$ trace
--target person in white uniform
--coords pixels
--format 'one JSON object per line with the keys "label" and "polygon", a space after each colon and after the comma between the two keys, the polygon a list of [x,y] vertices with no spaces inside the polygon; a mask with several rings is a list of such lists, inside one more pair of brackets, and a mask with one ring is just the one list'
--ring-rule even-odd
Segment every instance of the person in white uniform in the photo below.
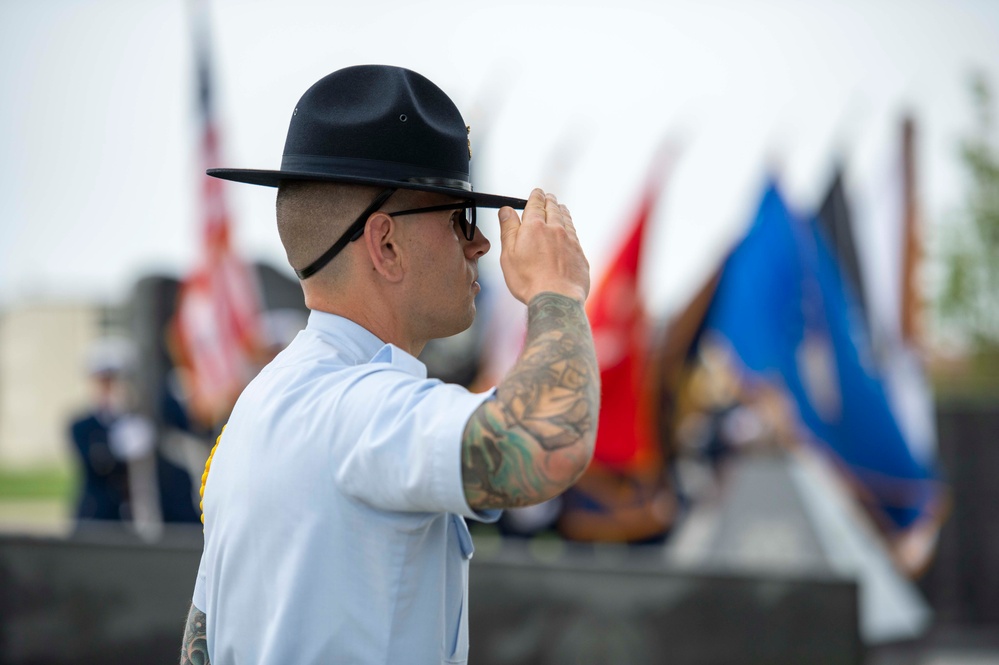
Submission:
{"label": "person in white uniform", "polygon": [[[212,455],[203,490],[205,543],[183,642],[182,663],[465,663],[468,651],[467,565],[474,548],[464,519],[496,520],[500,509],[541,503],[566,490],[585,469],[592,455],[599,405],[599,375],[583,303],[589,290],[589,268],[567,208],[538,188],[525,200],[475,192],[469,183],[469,131],[449,97],[425,77],[403,68],[368,65],[337,70],[310,87],[293,112],[280,170],[211,169],[210,176],[277,187],[277,226],[290,263],[299,276],[311,315],[306,328],[254,379],[239,398]],[[519,362],[495,389],[479,394],[429,378],[417,357],[428,340],[453,335],[469,327],[475,314],[477,261],[491,246],[476,225],[476,207],[499,208],[502,270],[511,293],[528,306],[528,332]]]}

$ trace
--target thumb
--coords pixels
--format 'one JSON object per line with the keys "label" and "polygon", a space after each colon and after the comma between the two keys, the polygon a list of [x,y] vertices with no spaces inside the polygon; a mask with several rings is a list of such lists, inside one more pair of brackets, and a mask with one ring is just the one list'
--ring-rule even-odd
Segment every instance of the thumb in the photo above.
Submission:
{"label": "thumb", "polygon": [[500,229],[501,244],[505,245],[513,240],[516,235],[521,223],[520,217],[512,207],[505,206],[499,209],[498,214]]}

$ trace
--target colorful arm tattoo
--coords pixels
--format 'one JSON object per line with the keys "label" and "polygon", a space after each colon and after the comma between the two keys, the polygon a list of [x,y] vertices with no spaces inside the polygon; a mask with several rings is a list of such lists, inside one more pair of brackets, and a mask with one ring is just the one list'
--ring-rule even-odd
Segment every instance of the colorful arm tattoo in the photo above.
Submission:
{"label": "colorful arm tattoo", "polygon": [[528,310],[528,330],[524,348],[515,366],[498,387],[496,397],[483,403],[471,416],[463,435],[462,465],[465,494],[470,506],[476,509],[507,508],[539,503],[567,489],[585,469],[592,455],[599,408],[599,373],[589,326],[582,304],[568,297],[553,293],[542,293],[532,298]]}
{"label": "colorful arm tattoo", "polygon": [[206,615],[192,604],[189,612],[183,641],[180,665],[210,665],[210,661],[207,648],[206,629]]}

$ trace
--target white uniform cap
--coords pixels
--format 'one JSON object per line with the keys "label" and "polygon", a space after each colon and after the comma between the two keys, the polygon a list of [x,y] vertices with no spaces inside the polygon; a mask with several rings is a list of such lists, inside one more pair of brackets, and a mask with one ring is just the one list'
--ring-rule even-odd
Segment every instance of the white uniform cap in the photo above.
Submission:
{"label": "white uniform cap", "polygon": [[86,370],[89,375],[108,374],[129,374],[136,368],[138,354],[135,344],[129,339],[118,337],[107,337],[99,339],[93,343],[88,351],[86,361]]}

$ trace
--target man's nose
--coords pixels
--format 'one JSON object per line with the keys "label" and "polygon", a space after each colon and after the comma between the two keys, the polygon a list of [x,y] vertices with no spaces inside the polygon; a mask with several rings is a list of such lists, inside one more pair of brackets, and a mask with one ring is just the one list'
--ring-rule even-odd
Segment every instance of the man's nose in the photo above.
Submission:
{"label": "man's nose", "polygon": [[489,251],[491,245],[488,239],[483,232],[481,228],[476,227],[473,239],[466,242],[465,249],[466,256],[470,259],[474,258],[477,259]]}

